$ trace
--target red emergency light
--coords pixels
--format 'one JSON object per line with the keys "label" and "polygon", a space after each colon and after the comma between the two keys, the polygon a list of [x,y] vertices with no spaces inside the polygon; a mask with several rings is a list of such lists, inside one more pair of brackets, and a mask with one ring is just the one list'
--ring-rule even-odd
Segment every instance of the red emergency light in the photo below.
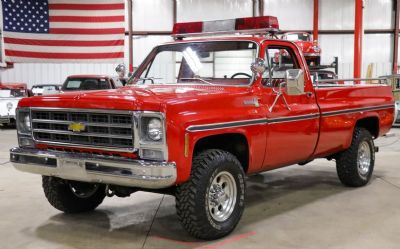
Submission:
{"label": "red emergency light", "polygon": [[205,36],[210,35],[231,34],[235,33],[248,34],[257,34],[274,33],[279,30],[279,25],[277,17],[271,16],[262,16],[258,17],[251,17],[232,19],[201,22],[196,22],[178,23],[174,24],[172,35],[175,38],[181,38],[193,36]]}

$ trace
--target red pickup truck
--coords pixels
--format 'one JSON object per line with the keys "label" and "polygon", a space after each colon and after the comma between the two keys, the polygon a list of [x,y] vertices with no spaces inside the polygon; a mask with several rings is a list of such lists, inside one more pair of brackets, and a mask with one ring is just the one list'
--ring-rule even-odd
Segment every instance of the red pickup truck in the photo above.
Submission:
{"label": "red pickup truck", "polygon": [[[17,123],[19,147],[10,150],[11,163],[19,170],[43,175],[44,193],[51,205],[67,214],[93,210],[108,196],[126,197],[138,190],[172,194],[176,196],[177,215],[188,232],[199,239],[215,239],[229,234],[238,223],[244,210],[246,193],[245,176],[296,164],[305,164],[317,158],[335,159],[339,179],[345,186],[358,187],[368,184],[375,165],[375,139],[389,131],[394,117],[394,101],[390,85],[359,85],[350,86],[339,84],[335,87],[314,86],[304,57],[298,46],[289,41],[270,39],[255,34],[265,33],[277,27],[276,19],[269,16],[212,22],[175,24],[174,31],[176,41],[155,47],[130,79],[130,84],[120,89],[91,92],[70,92],[57,96],[41,96],[23,99],[19,102]],[[292,59],[284,64],[271,62],[270,57],[280,50],[286,50]],[[208,37],[212,34],[229,33],[244,33],[235,37]],[[208,38],[182,39],[188,36],[199,36],[205,32]]]}

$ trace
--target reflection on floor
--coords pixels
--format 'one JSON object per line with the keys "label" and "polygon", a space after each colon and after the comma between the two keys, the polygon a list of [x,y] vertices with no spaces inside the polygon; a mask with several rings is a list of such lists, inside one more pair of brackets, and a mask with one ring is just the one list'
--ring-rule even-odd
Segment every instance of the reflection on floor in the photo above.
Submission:
{"label": "reflection on floor", "polygon": [[192,238],[183,230],[176,216],[174,196],[138,192],[127,198],[109,198],[94,212],[75,215],[65,215],[52,208],[47,202],[42,192],[40,177],[15,171],[8,162],[8,149],[16,144],[15,130],[0,130],[0,249],[19,248],[75,248],[79,249],[94,248],[260,248],[385,248],[398,248],[400,241],[400,175],[399,167],[400,151],[400,129],[394,130],[397,136],[379,139],[380,151],[377,155],[375,174],[370,184],[363,188],[355,189],[343,187],[337,179],[334,163],[323,160],[317,160],[305,166],[294,166],[249,177],[247,184],[246,209],[242,219],[232,235],[217,241],[200,241]]}

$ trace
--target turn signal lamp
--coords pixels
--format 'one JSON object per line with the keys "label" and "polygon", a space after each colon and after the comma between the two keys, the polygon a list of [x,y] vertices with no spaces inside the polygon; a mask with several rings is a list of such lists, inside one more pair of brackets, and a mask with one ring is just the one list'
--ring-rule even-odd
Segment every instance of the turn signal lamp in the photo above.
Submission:
{"label": "turn signal lamp", "polygon": [[279,25],[277,17],[271,16],[262,16],[258,17],[251,17],[232,19],[201,22],[196,22],[178,23],[174,24],[172,35],[175,38],[181,38],[193,36],[200,36],[241,33],[242,34],[257,34],[274,33],[279,30]]}

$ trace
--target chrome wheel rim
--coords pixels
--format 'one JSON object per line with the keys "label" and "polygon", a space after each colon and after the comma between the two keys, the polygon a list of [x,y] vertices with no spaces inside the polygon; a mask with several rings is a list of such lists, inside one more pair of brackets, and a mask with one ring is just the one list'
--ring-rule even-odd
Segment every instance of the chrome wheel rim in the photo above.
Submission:
{"label": "chrome wheel rim", "polygon": [[209,212],[212,218],[218,222],[222,222],[228,219],[233,212],[236,204],[237,196],[237,187],[236,182],[232,174],[226,171],[222,171],[215,176],[209,188],[207,201]]}
{"label": "chrome wheel rim", "polygon": [[363,141],[360,145],[358,151],[358,162],[357,160],[358,166],[358,171],[360,175],[365,176],[369,173],[370,169],[371,161],[371,151],[369,143],[367,141]]}
{"label": "chrome wheel rim", "polygon": [[96,193],[99,188],[100,185],[98,184],[93,184],[80,182],[76,182],[70,181],[68,184],[71,191],[76,197],[83,198],[88,198],[92,196]]}

